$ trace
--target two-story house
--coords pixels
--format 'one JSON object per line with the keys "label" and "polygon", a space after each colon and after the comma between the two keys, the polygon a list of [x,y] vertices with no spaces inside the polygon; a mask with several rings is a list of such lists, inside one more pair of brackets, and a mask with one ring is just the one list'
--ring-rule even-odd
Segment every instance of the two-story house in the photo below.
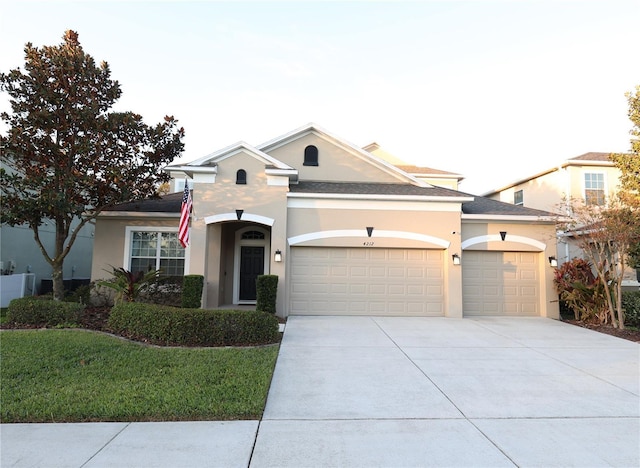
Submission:
{"label": "two-story house", "polygon": [[[604,206],[607,200],[614,195],[619,185],[620,171],[609,158],[610,153],[591,152],[566,160],[557,166],[511,183],[500,188],[483,194],[483,196],[506,203],[563,214],[567,213],[566,207],[570,200],[581,200],[590,205]],[[576,243],[570,236],[559,235],[558,240],[558,259],[560,263],[583,255]],[[639,284],[634,271],[629,269],[625,272],[624,283],[625,287],[636,288]]]}
{"label": "two-story house", "polygon": [[202,304],[206,308],[255,303],[255,282],[258,274],[278,275],[277,315],[410,315],[433,316],[514,315],[558,317],[558,306],[549,259],[556,256],[555,223],[548,212],[474,196],[428,182],[432,177],[445,185],[458,183],[460,175],[431,170],[417,174],[418,169],[407,171],[374,154],[379,148],[360,148],[312,123],[255,147],[242,141],[186,164],[166,167],[177,183],[188,179],[193,201],[189,246],[183,250],[177,239],[182,193],[176,192],[157,199],[133,201],[101,213],[96,224],[92,279],[100,279],[110,264],[132,270],[158,268],[171,275],[200,274],[206,278]]}

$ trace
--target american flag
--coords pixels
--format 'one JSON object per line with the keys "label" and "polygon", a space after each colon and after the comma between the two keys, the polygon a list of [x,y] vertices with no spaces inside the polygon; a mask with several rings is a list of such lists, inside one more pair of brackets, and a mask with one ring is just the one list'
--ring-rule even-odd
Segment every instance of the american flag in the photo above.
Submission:
{"label": "american flag", "polygon": [[190,229],[189,224],[192,207],[192,200],[190,190],[188,184],[187,179],[185,179],[185,185],[181,208],[181,212],[179,226],[179,234],[178,238],[182,246],[186,248],[189,243],[189,233]]}

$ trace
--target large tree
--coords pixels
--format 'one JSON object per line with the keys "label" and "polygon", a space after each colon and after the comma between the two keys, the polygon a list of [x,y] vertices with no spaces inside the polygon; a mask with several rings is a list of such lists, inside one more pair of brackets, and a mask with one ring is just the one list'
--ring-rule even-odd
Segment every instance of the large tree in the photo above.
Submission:
{"label": "large tree", "polygon": [[[63,298],[63,263],[81,229],[107,208],[121,202],[154,196],[158,185],[168,180],[168,175],[159,170],[179,155],[184,147],[184,131],[173,117],[165,117],[164,122],[151,127],[145,124],[141,116],[131,112],[114,112],[109,110],[121,95],[120,83],[110,78],[110,70],[106,62],[96,65],[95,60],[82,49],[75,31],[65,31],[62,44],[39,48],[26,43],[24,67],[0,74],[0,88],[10,96],[11,113],[3,112],[0,117],[8,124],[8,132],[0,137],[2,163],[9,169],[0,171],[2,202],[1,222],[12,226],[26,223],[33,232],[36,243],[52,269],[54,299]],[[40,228],[46,220],[55,223],[55,244],[52,249],[45,246],[40,235]]]}
{"label": "large tree", "polygon": [[640,234],[640,219],[636,211],[624,205],[617,199],[609,200],[609,205],[603,209],[598,206],[585,204],[583,200],[571,200],[571,216],[563,218],[559,225],[567,237],[573,238],[576,243],[597,274],[597,278],[601,285],[608,313],[600,317],[606,322],[610,322],[614,327],[624,328],[624,315],[622,307],[622,283],[625,273],[625,269],[629,263],[629,250]]}
{"label": "large tree", "polygon": [[[635,211],[636,216],[640,216],[640,86],[636,86],[635,93],[630,92],[626,94],[629,106],[628,115],[632,123],[630,147],[629,153],[616,154],[612,154],[611,158],[620,171],[620,186],[619,197],[624,205]],[[628,251],[629,255],[629,266],[640,269],[640,235],[631,244]]]}
{"label": "large tree", "polygon": [[620,182],[622,200],[628,205],[640,209],[640,86],[636,86],[635,94],[630,92],[626,94],[629,106],[628,116],[632,123],[631,136],[631,147],[629,153],[616,154],[612,154],[611,158],[621,171]]}
{"label": "large tree", "polygon": [[562,229],[568,237],[573,237],[596,272],[607,304],[608,313],[602,316],[605,321],[609,321],[616,327],[624,328],[624,312],[622,308],[622,283],[627,266],[640,267],[640,85],[634,93],[626,93],[629,104],[629,117],[632,122],[631,139],[631,149],[629,153],[611,154],[610,157],[620,171],[620,185],[615,196],[608,200],[605,207],[584,204],[584,200],[570,200],[570,216],[560,223]]}

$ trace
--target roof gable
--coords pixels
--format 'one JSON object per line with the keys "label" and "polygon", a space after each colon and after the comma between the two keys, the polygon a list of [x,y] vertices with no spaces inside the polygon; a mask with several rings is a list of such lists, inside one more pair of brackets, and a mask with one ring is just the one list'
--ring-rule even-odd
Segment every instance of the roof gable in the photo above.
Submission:
{"label": "roof gable", "polygon": [[614,167],[615,165],[610,159],[609,157],[611,153],[593,152],[589,152],[579,156],[565,160],[561,165],[542,171],[531,176],[519,179],[500,188],[483,193],[483,196],[491,196],[500,192],[531,181],[556,171],[562,169],[572,166],[578,167],[582,166],[597,167]]}
{"label": "roof gable", "polygon": [[242,152],[250,155],[267,166],[269,166],[280,169],[293,169],[293,168],[267,154],[243,141],[237,143],[201,158],[188,164],[190,166],[203,166],[216,164],[223,160]]}
{"label": "roof gable", "polygon": [[313,135],[342,150],[374,168],[387,174],[400,183],[406,183],[418,186],[425,187],[430,186],[426,182],[422,181],[403,171],[394,165],[343,139],[332,134],[323,128],[314,123],[310,123],[262,144],[258,146],[258,149],[266,153],[278,152],[277,150],[308,136]]}

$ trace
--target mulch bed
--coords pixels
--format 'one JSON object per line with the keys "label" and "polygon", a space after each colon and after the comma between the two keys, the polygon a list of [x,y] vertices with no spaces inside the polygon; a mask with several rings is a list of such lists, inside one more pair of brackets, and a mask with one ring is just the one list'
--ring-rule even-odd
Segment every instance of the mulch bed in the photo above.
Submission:
{"label": "mulch bed", "polygon": [[640,342],[640,330],[634,329],[619,329],[609,325],[603,325],[583,322],[572,319],[563,319],[564,322],[603,333],[607,334],[635,342]]}

